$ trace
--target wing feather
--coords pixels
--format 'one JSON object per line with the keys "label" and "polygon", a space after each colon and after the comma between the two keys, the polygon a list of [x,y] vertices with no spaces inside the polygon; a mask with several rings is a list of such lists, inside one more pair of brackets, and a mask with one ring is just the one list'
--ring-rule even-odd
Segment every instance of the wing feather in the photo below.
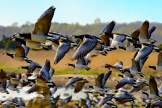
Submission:
{"label": "wing feather", "polygon": [[149,27],[149,22],[146,20],[143,24],[140,29],[140,37],[149,39],[149,35],[148,31]]}
{"label": "wing feather", "polygon": [[78,59],[80,59],[87,55],[88,53],[94,49],[97,44],[97,40],[95,39],[93,39],[85,38],[85,41],[80,45],[78,49],[75,53],[71,59],[73,60]]}
{"label": "wing feather", "polygon": [[78,93],[83,87],[85,83],[84,81],[77,81],[74,91],[74,93]]}
{"label": "wing feather", "polygon": [[22,44],[16,43],[15,56],[24,56],[25,58],[25,51],[23,47],[20,45]]}
{"label": "wing feather", "polygon": [[69,42],[63,42],[65,41],[58,43],[60,44],[57,50],[57,52],[54,59],[54,64],[57,64],[65,55],[69,50],[71,45],[70,44]]}
{"label": "wing feather", "polygon": [[55,9],[57,9],[53,6],[52,6],[46,10],[40,17],[35,24],[35,28],[34,29],[33,34],[39,34],[48,35],[49,30],[51,25],[51,21],[53,17]]}
{"label": "wing feather", "polygon": [[154,78],[154,76],[150,75],[149,85],[150,93],[151,95],[152,93],[158,95],[157,83],[156,82]]}
{"label": "wing feather", "polygon": [[157,65],[160,66],[162,66],[162,54],[161,51],[158,55],[158,61]]}

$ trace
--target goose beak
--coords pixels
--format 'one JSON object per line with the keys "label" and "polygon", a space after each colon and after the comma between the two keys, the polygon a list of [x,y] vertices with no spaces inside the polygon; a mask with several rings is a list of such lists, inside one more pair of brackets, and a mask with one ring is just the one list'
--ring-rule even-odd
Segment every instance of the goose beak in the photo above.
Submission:
{"label": "goose beak", "polygon": [[11,40],[15,39],[15,37],[13,36],[11,36],[10,39]]}
{"label": "goose beak", "polygon": [[61,40],[67,40],[67,38],[65,37],[60,37]]}
{"label": "goose beak", "polygon": [[103,68],[106,68],[106,66],[104,65],[100,66]]}
{"label": "goose beak", "polygon": [[97,42],[100,43],[104,43],[101,39],[97,39]]}
{"label": "goose beak", "polygon": [[77,35],[74,35],[70,36],[70,39],[75,39],[75,36]]}
{"label": "goose beak", "polygon": [[5,52],[3,53],[1,54],[3,55],[7,53]]}

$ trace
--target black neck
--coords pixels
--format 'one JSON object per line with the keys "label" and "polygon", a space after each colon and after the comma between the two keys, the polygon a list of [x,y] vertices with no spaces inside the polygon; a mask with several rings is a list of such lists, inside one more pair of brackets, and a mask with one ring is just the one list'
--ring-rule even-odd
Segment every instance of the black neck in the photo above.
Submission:
{"label": "black neck", "polygon": [[156,66],[149,66],[149,68],[153,68],[152,69],[156,70]]}
{"label": "black neck", "polygon": [[75,65],[73,64],[68,63],[68,65],[74,67],[75,69]]}
{"label": "black neck", "polygon": [[25,34],[20,34],[19,33],[20,37],[24,37],[30,39],[31,39],[31,34],[29,33],[23,33]]}
{"label": "black neck", "polygon": [[113,34],[111,33],[106,33],[104,34],[110,37],[113,38]]}
{"label": "black neck", "polygon": [[22,69],[28,69],[29,66],[21,66]]}
{"label": "black neck", "polygon": [[10,56],[12,59],[14,54],[11,54],[7,53],[5,54],[9,56]]}
{"label": "black neck", "polygon": [[25,41],[22,39],[16,38],[15,41],[17,41],[21,43],[22,44],[26,45],[26,41]]}

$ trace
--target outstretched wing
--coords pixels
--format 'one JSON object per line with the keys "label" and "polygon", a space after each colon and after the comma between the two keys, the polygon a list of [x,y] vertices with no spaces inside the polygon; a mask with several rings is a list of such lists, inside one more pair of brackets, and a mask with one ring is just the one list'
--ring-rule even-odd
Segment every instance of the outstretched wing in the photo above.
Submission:
{"label": "outstretched wing", "polygon": [[84,81],[77,81],[74,91],[74,93],[78,93],[83,87],[85,83]]}
{"label": "outstretched wing", "polygon": [[103,40],[106,46],[109,46],[110,44],[110,38],[109,40],[110,36],[109,38],[108,34],[112,33],[113,30],[115,25],[115,21],[113,21],[107,25],[101,32],[100,34],[101,34],[99,38]]}
{"label": "outstretched wing", "polygon": [[78,49],[75,53],[71,59],[73,60],[80,59],[87,55],[88,53],[94,49],[97,44],[97,40],[95,39],[85,38],[85,41],[80,45]]}
{"label": "outstretched wing", "polygon": [[29,48],[26,46],[22,44],[22,48],[23,47],[25,52],[25,56],[27,56],[28,53],[30,48]]}
{"label": "outstretched wing", "polygon": [[143,24],[140,29],[140,37],[149,39],[148,28],[149,30],[149,22],[146,20]]}
{"label": "outstretched wing", "polygon": [[158,61],[157,66],[162,66],[162,53],[160,52],[159,51],[158,57]]}
{"label": "outstretched wing", "polygon": [[158,95],[157,83],[156,82],[154,78],[154,76],[150,75],[149,85],[150,93],[150,94],[154,94]]}
{"label": "outstretched wing", "polygon": [[25,58],[25,51],[23,47],[20,45],[22,44],[16,43],[15,56],[24,56]]}
{"label": "outstretched wing", "polygon": [[38,34],[47,35],[49,31],[51,25],[51,21],[53,17],[55,9],[57,9],[53,6],[52,6],[46,10],[40,17],[35,24],[35,28],[34,29],[33,34]]}
{"label": "outstretched wing", "polygon": [[57,50],[57,52],[54,59],[54,64],[57,64],[65,55],[69,50],[71,45],[69,44],[71,43],[63,41],[58,43],[60,44]]}

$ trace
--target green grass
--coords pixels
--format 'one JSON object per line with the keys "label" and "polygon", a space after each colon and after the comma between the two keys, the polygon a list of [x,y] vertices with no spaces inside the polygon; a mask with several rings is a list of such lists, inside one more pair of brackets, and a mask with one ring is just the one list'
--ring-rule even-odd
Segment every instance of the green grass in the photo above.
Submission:
{"label": "green grass", "polygon": [[[96,74],[107,73],[105,72],[90,71],[72,71],[66,70],[68,71],[62,70],[55,70],[55,74],[70,74],[74,73],[79,74],[86,74],[84,75],[89,74]],[[26,71],[23,69],[18,69],[18,67],[14,66],[0,66],[0,69],[2,69],[7,72],[12,72],[23,73]],[[156,75],[159,73],[155,72],[151,73],[153,72],[149,73],[145,73],[144,76]],[[121,74],[120,73],[114,72],[113,71],[111,75],[113,75],[113,76],[117,74]]]}
{"label": "green grass", "polygon": [[18,67],[14,66],[1,66],[0,64],[0,69],[2,69],[7,72],[12,72],[23,73],[24,71],[24,69],[18,69]]}

